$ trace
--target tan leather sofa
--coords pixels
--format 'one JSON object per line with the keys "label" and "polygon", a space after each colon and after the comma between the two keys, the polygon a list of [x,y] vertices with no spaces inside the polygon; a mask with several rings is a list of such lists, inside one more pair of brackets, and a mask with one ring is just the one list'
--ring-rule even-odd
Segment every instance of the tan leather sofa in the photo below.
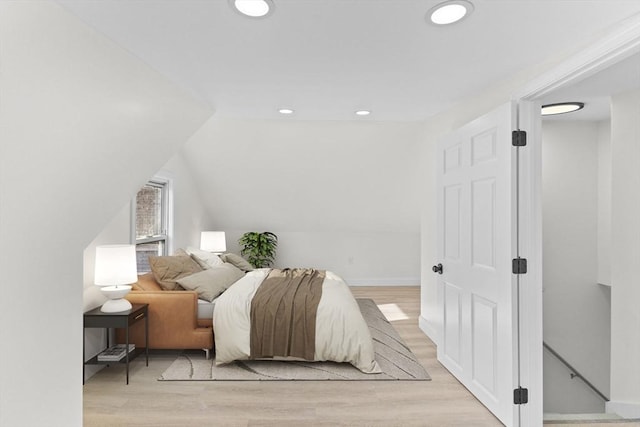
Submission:
{"label": "tan leather sofa", "polygon": [[[138,282],[133,285],[132,290],[126,297],[131,303],[149,303],[148,313],[149,329],[149,349],[204,349],[209,355],[209,350],[213,348],[213,338],[212,319],[198,319],[198,296],[196,292],[187,290],[173,291],[163,290],[150,273],[139,276]],[[130,342],[141,348],[145,346],[143,322],[138,322],[130,327]],[[117,330],[117,342],[125,342],[124,330]]]}

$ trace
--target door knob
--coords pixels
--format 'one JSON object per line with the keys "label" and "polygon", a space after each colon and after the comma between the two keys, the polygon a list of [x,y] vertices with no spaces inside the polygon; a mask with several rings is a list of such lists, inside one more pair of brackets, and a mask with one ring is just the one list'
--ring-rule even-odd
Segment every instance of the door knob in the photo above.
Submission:
{"label": "door knob", "polygon": [[443,267],[441,263],[438,264],[432,267],[432,270],[434,273],[443,274]]}

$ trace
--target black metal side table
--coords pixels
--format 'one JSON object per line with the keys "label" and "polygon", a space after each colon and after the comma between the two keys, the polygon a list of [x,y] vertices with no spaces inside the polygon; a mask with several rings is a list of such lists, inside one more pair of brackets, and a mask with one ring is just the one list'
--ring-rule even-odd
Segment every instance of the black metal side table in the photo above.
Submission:
{"label": "black metal side table", "polygon": [[127,352],[124,359],[117,362],[111,361],[102,361],[98,360],[98,355],[85,362],[85,353],[84,332],[83,335],[83,385],[85,378],[85,365],[100,364],[107,365],[117,363],[126,363],[126,384],[129,384],[129,362],[144,351],[146,355],[146,366],[148,366],[149,355],[148,350],[148,304],[134,304],[130,310],[113,313],[105,313],[100,311],[100,307],[84,313],[84,328],[107,328],[107,348],[109,348],[109,328],[124,328],[126,331],[126,347],[128,350],[129,344],[129,330],[130,326],[144,318],[145,330],[145,349],[136,348],[131,352]]}

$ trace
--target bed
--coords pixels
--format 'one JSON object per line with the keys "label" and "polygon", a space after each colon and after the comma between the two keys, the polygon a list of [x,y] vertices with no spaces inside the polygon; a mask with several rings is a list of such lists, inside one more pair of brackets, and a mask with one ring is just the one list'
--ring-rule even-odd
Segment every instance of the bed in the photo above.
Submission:
{"label": "bed", "polygon": [[246,273],[215,300],[213,319],[215,342],[216,364],[223,364],[238,360],[273,358],[277,360],[302,360],[348,362],[364,373],[379,373],[380,369],[374,357],[373,342],[367,325],[349,288],[339,276],[329,271],[323,272],[321,284],[321,293],[315,314],[315,331],[311,331],[314,336],[313,356],[302,357],[298,356],[264,356],[252,354],[252,302],[260,289],[274,271],[270,269],[258,269]]}
{"label": "bed", "polygon": [[[375,360],[371,333],[348,286],[339,276],[329,271],[309,269],[255,269],[238,255],[230,253],[218,255],[188,247],[173,256],[149,257],[152,273],[141,276],[135,292],[131,292],[128,297],[150,304],[150,311],[158,312],[152,318],[150,348],[203,348],[207,353],[215,338],[216,364],[224,364],[236,360],[263,359],[348,362],[364,373],[377,373],[381,371]],[[289,284],[272,281],[274,277],[288,274],[293,271],[312,274],[313,280],[308,281],[309,288],[303,291]],[[278,310],[292,316],[284,323],[275,324],[268,319]],[[292,351],[273,351],[272,344],[288,343],[293,340]],[[195,332],[204,337],[208,333],[208,343],[201,340],[189,339]],[[183,295],[186,307],[177,310],[176,301]],[[295,289],[295,300],[290,298],[290,289]],[[305,309],[303,317],[298,315],[301,305]],[[167,304],[160,304],[159,299],[166,300]],[[279,287],[273,288],[274,283],[280,283]]]}

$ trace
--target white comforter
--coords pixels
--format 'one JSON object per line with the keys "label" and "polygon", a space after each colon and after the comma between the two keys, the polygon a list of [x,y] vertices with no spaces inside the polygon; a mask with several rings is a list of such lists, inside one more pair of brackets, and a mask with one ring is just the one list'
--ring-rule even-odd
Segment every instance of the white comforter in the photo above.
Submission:
{"label": "white comforter", "polygon": [[[352,294],[345,282],[334,273],[327,271],[317,312],[315,352],[314,361],[349,362],[364,373],[379,373],[380,369],[374,358],[373,342],[367,325]],[[216,364],[248,359],[250,354],[250,317],[251,301],[256,291],[269,272],[269,269],[259,269],[248,273],[223,293],[216,301],[213,316],[213,321],[215,336]]]}

